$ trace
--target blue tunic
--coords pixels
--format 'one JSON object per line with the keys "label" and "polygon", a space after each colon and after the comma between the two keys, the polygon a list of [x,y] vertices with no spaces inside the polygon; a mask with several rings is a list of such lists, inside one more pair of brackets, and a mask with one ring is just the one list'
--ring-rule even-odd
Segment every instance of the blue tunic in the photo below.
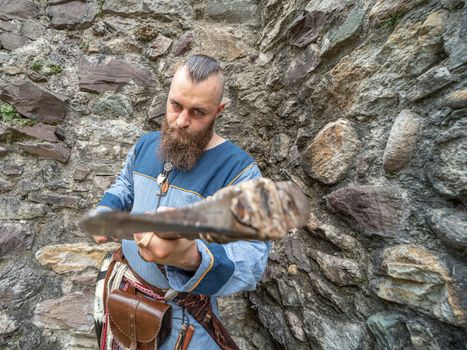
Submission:
{"label": "blue tunic", "polygon": [[[166,266],[167,279],[160,271],[154,263],[148,263],[142,260],[137,253],[138,249],[134,241],[124,240],[122,246],[125,257],[134,270],[149,283],[160,288],[172,288],[178,291],[212,295],[213,310],[218,315],[216,297],[243,291],[254,290],[265,269],[270,248],[270,242],[250,241],[240,241],[226,244],[208,243],[201,240],[195,240],[201,257],[201,263],[196,272],[188,272],[175,267]],[[204,152],[195,167],[189,171],[172,170],[169,176],[169,189],[166,195],[161,197],[159,206],[180,207],[194,203],[212,195],[221,188],[262,176],[254,160],[245,152],[228,140],[221,144]],[[105,193],[97,208],[100,211],[113,210],[128,211],[137,214],[153,211],[157,208],[159,187],[155,179],[163,171],[163,163],[156,157],[160,136],[160,132],[152,132],[141,137],[129,152],[124,167],[114,183]],[[196,326],[194,335],[189,348],[207,350],[219,348],[207,331],[189,315],[189,322]],[[182,310],[174,303],[170,303],[173,307],[173,329],[171,335],[159,349],[173,349],[181,326]]]}

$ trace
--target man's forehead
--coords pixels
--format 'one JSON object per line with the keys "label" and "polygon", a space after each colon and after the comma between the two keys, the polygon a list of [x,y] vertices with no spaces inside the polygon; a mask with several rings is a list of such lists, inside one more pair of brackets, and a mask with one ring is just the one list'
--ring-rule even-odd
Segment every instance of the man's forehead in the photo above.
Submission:
{"label": "man's forehead", "polygon": [[170,91],[172,94],[176,93],[189,94],[198,96],[204,99],[218,99],[222,93],[223,87],[223,80],[221,74],[213,75],[202,81],[198,83],[192,81],[189,76],[186,68],[182,67],[177,70],[172,80]]}

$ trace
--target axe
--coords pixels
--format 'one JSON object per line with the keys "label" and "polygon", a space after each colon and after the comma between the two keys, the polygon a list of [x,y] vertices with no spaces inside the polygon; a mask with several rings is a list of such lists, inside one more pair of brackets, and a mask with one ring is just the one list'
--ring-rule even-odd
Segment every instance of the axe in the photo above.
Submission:
{"label": "axe", "polygon": [[209,242],[216,242],[223,243],[240,240],[278,240],[285,236],[289,230],[301,227],[307,223],[309,215],[308,200],[299,187],[291,181],[275,182],[266,178],[260,178],[241,183],[241,184],[221,189],[212,196],[204,200],[188,206],[167,211],[141,215],[131,215],[127,212],[99,212],[93,211],[83,217],[78,224],[81,229],[92,235],[106,236],[108,240],[133,239],[133,233],[154,232],[160,237],[166,239],[176,239],[180,238],[195,239],[199,238]]}

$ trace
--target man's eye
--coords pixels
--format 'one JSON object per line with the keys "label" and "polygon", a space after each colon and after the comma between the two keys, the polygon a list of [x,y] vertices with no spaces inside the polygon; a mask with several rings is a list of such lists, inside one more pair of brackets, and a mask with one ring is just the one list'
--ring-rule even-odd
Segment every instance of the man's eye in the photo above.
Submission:
{"label": "man's eye", "polygon": [[175,110],[177,110],[177,111],[182,109],[180,104],[176,103],[177,102],[172,102],[172,105]]}
{"label": "man's eye", "polygon": [[201,117],[205,115],[207,113],[205,112],[204,111],[195,109],[194,112],[195,116]]}

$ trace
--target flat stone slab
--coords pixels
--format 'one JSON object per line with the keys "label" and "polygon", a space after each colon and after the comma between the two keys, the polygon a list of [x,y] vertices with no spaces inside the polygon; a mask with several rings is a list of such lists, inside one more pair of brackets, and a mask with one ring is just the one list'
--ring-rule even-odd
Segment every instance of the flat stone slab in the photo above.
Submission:
{"label": "flat stone slab", "polygon": [[125,85],[132,83],[145,87],[153,87],[156,83],[154,75],[147,67],[140,64],[131,62],[121,59],[112,58],[104,62],[91,61],[85,59],[80,62],[78,75],[80,82],[80,89],[84,91],[99,92],[111,91],[116,92]]}
{"label": "flat stone slab", "polygon": [[334,211],[346,217],[351,219],[355,226],[363,233],[367,235],[378,235],[388,237],[397,236],[405,220],[409,215],[409,209],[406,200],[398,188],[390,186],[381,186],[365,185],[355,186],[351,185],[335,191],[325,197],[330,208]]}
{"label": "flat stone slab", "polygon": [[9,83],[0,80],[0,99],[14,106],[19,113],[25,117],[46,123],[59,123],[65,118],[67,111],[67,97],[59,94],[53,93],[27,80],[22,80]]}
{"label": "flat stone slab", "polygon": [[70,157],[71,151],[68,147],[63,144],[57,144],[59,143],[53,144],[46,143],[36,144],[32,144],[18,143],[18,146],[25,151],[31,154],[54,159],[63,163],[66,163]]}
{"label": "flat stone slab", "polygon": [[60,141],[55,134],[56,126],[48,125],[43,123],[39,123],[35,125],[30,127],[17,128],[13,128],[18,132],[39,139],[51,142],[58,142]]}
{"label": "flat stone slab", "polygon": [[115,243],[108,243],[96,245],[97,244],[92,245],[87,243],[77,243],[75,244],[67,244],[51,245],[43,247],[36,252],[35,256],[40,264],[49,268],[56,272],[61,274],[82,272],[90,268],[97,271],[105,255],[109,252],[115,251],[121,244]]}

